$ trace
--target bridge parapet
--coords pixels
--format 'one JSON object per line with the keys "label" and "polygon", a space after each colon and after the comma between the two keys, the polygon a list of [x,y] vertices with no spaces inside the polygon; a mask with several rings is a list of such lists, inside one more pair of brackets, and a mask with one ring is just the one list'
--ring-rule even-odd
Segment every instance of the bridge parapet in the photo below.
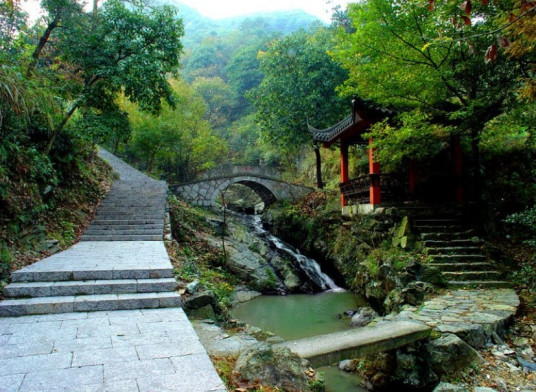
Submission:
{"label": "bridge parapet", "polygon": [[201,175],[199,179],[204,180],[218,178],[226,178],[240,176],[253,176],[281,180],[281,173],[276,169],[268,167],[260,166],[236,165],[222,165],[206,172]]}

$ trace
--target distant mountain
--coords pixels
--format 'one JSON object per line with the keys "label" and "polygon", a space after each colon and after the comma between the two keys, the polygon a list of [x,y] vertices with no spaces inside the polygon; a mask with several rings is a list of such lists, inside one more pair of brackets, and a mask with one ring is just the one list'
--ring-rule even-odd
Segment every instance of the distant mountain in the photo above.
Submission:
{"label": "distant mountain", "polygon": [[284,36],[300,29],[307,29],[314,23],[323,23],[315,16],[309,14],[302,10],[295,10],[271,12],[261,12],[242,16],[216,20],[203,16],[196,10],[176,0],[164,0],[165,3],[176,6],[179,10],[179,15],[183,20],[185,28],[185,35],[183,42],[186,48],[192,47],[206,37],[218,35],[226,35],[238,29],[240,25],[246,22],[254,20],[262,19],[262,23],[268,32],[281,32]]}

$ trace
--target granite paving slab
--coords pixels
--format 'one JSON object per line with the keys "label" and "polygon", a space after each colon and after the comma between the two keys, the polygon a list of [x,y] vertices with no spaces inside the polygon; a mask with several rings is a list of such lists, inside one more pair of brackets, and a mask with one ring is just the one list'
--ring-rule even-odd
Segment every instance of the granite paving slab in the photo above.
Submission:
{"label": "granite paving slab", "polygon": [[[85,313],[72,313],[41,316],[26,316],[15,318],[0,318],[0,391],[115,391],[189,391],[193,392],[226,391],[190,322],[181,308],[169,308]],[[37,339],[27,339],[33,334]]]}

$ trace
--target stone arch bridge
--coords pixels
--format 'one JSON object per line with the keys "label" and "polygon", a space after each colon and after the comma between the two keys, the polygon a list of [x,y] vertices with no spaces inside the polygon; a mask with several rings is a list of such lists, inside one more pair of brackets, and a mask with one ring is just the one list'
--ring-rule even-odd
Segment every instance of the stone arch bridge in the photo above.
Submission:
{"label": "stone arch bridge", "polygon": [[191,182],[169,186],[172,192],[186,201],[194,205],[208,207],[212,207],[216,206],[216,199],[228,186],[235,184],[240,184],[248,187],[256,193],[267,206],[280,199],[295,199],[305,196],[313,191],[313,188],[303,186],[282,181],[279,171],[273,169],[253,166],[221,166],[206,173],[198,180]]}

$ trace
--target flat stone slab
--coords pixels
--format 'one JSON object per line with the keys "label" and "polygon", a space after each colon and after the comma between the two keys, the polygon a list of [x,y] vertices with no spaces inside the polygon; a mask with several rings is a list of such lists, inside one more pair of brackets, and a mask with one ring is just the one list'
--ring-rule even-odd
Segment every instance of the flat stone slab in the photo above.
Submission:
{"label": "flat stone slab", "polygon": [[189,321],[181,308],[79,313],[71,313],[13,318],[0,318],[0,391],[31,391],[171,391],[192,392],[225,391],[225,387],[214,368]]}
{"label": "flat stone slab", "polygon": [[418,340],[426,339],[433,329],[422,323],[405,321],[387,322],[369,327],[358,328],[281,343],[275,346],[287,347],[293,352],[310,361],[313,367],[333,364],[345,359],[351,359],[362,355],[395,349],[409,344]]}
{"label": "flat stone slab", "polygon": [[105,279],[133,279],[166,278],[173,277],[173,270],[163,242],[151,241],[144,242],[120,241],[107,242],[95,241],[84,241],[76,244],[64,251],[44,259],[34,264],[14,272],[12,278],[13,282],[30,281],[82,280]]}

